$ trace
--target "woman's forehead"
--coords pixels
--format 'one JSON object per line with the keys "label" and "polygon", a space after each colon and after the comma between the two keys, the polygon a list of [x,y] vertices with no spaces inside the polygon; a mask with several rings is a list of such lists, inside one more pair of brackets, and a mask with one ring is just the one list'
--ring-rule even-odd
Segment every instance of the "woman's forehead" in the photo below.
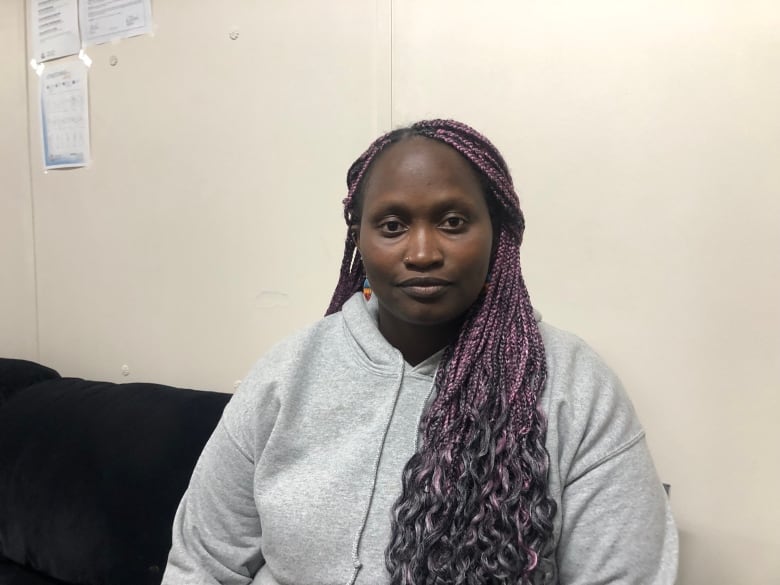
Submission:
{"label": "woman's forehead", "polygon": [[427,137],[413,136],[392,144],[379,153],[369,169],[364,182],[364,191],[387,188],[396,185],[407,185],[422,182],[447,182],[461,185],[465,188],[477,187],[481,191],[481,180],[471,164],[463,155],[447,144]]}

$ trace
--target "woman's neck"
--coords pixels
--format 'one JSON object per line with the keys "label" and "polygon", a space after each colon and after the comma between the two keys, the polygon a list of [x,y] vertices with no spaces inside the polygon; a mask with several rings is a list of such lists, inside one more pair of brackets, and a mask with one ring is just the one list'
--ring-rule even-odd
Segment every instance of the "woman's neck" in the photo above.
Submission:
{"label": "woman's neck", "polygon": [[413,366],[415,366],[450,344],[457,337],[462,321],[458,320],[447,324],[429,325],[418,325],[407,323],[391,318],[382,319],[382,312],[380,308],[378,326],[379,330],[388,342],[401,352],[406,362]]}

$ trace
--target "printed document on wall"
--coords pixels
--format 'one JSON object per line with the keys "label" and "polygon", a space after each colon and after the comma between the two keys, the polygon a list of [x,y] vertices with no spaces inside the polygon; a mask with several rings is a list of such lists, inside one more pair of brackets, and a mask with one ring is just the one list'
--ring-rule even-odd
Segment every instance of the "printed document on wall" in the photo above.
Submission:
{"label": "printed document on wall", "polygon": [[43,132],[44,166],[48,169],[85,166],[90,160],[90,137],[87,77],[87,67],[80,59],[70,59],[65,61],[47,65],[40,77],[41,118],[41,127]]}
{"label": "printed document on wall", "polygon": [[80,44],[77,0],[28,0],[29,18],[32,58],[39,62],[45,61],[75,54],[79,52]]}
{"label": "printed document on wall", "polygon": [[83,38],[86,45],[92,45],[104,43],[113,40],[135,36],[151,32],[152,28],[151,9],[151,0],[79,0],[79,17]]}

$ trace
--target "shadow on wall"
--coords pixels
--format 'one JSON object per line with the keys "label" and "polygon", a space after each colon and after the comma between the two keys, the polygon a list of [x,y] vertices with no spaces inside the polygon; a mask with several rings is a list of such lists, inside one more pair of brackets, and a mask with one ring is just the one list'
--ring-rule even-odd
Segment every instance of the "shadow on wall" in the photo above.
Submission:
{"label": "shadow on wall", "polygon": [[679,551],[679,559],[678,574],[676,582],[676,585],[685,585],[691,582],[689,578],[687,569],[689,564],[684,561],[688,558],[687,552],[689,549],[689,544],[693,541],[693,536],[690,532],[680,529],[678,525]]}
{"label": "shadow on wall", "polygon": [[[763,567],[762,572],[754,574],[750,585],[777,585],[780,574],[780,556],[772,548],[773,544],[759,538],[747,538],[730,530],[730,526],[724,525],[722,531],[729,534],[713,533],[711,529],[695,531],[681,529],[678,525],[680,557],[677,585],[736,585],[744,583],[744,567],[728,563],[729,556],[727,551],[722,550],[723,542],[729,542],[738,550],[750,550],[754,559]],[[751,563],[750,559],[745,559],[744,563]]]}

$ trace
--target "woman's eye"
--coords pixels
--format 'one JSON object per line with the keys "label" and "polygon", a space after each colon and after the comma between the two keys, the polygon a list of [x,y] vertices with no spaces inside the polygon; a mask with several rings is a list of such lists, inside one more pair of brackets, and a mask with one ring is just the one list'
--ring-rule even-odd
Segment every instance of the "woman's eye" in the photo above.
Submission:
{"label": "woman's eye", "polygon": [[403,225],[400,221],[390,220],[386,221],[380,225],[381,230],[386,234],[394,235],[399,234],[404,230]]}
{"label": "woman's eye", "polygon": [[443,223],[443,227],[450,230],[456,230],[462,228],[466,222],[464,218],[457,216],[452,216],[446,218]]}

